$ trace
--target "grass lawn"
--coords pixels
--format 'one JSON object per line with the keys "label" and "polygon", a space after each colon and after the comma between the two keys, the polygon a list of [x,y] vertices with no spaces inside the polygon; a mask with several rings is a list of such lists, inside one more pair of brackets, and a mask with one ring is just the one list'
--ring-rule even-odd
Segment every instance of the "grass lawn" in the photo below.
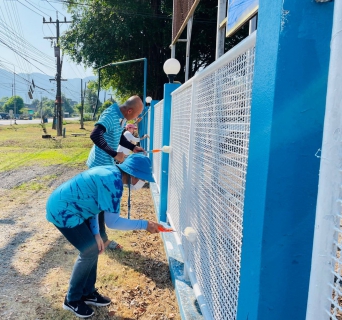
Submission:
{"label": "grass lawn", "polygon": [[[66,132],[66,137],[56,137],[56,130],[51,129],[51,123],[46,127],[47,133],[54,137],[51,139],[43,139],[42,136],[44,134],[42,126],[37,124],[25,125],[0,126],[0,172],[24,166],[37,165],[45,166],[61,164],[69,166],[84,164],[89,153],[92,143],[89,137],[91,130],[92,132],[94,122],[85,122],[85,129],[80,129],[80,124],[77,122],[69,122],[64,125]],[[71,136],[71,133],[82,133],[86,136]]]}

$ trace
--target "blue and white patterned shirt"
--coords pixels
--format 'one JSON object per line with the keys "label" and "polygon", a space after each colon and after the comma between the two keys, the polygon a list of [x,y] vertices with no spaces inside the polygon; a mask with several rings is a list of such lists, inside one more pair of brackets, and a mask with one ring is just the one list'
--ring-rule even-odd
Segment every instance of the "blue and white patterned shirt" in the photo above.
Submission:
{"label": "blue and white patterned shirt", "polygon": [[46,217],[48,221],[61,228],[72,228],[83,223],[86,220],[95,216],[101,211],[106,211],[117,214],[120,214],[120,203],[123,191],[122,176],[120,170],[115,166],[102,166],[89,169],[77,175],[73,178],[64,183],[54,190],[47,201],[46,210],[47,212]]}
{"label": "blue and white patterned shirt", "polygon": [[[120,140],[121,135],[123,130],[120,124],[120,121],[123,116],[117,103],[115,103],[107,108],[101,115],[99,119],[95,124],[95,126],[100,124],[106,128],[106,132],[104,133],[104,137],[107,143],[113,150],[117,150]],[[97,166],[110,165],[115,165],[114,158],[101,149],[94,144],[91,150],[86,164],[90,168]]]}

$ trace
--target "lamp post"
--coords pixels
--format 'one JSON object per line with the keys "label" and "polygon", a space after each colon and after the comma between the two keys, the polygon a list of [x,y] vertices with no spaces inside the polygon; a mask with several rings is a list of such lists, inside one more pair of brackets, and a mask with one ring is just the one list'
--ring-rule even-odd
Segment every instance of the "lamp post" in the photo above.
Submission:
{"label": "lamp post", "polygon": [[[148,129],[147,130],[148,118],[147,119],[146,116],[148,112],[150,103],[151,103],[152,99],[149,95],[148,97],[145,98],[145,102],[146,102],[143,113],[142,120],[141,129],[142,127],[141,133],[142,131],[145,135],[146,134]],[[147,147],[147,139],[142,141],[142,146],[145,150]]]}
{"label": "lamp post", "polygon": [[147,99],[145,100],[147,104],[150,104],[152,100],[153,99],[149,96],[145,98]]}
{"label": "lamp post", "polygon": [[[168,146],[170,142],[170,134],[171,114],[172,98],[171,93],[181,85],[173,83],[173,80],[180,70],[180,65],[179,61],[173,58],[171,58],[165,61],[163,68],[169,79],[169,83],[164,84],[164,103],[162,121],[162,132],[161,143],[160,147],[164,146]],[[167,197],[168,191],[168,180],[169,154],[162,152],[161,155],[160,178],[160,192],[159,215],[159,221],[166,222]]]}
{"label": "lamp post", "polygon": [[179,73],[180,69],[180,64],[178,60],[174,58],[169,58],[171,59],[166,60],[163,66],[163,69],[169,79],[169,83],[173,83],[175,76]]}
{"label": "lamp post", "polygon": [[6,63],[10,64],[14,67],[13,78],[14,76],[13,83],[13,88],[12,95],[14,98],[14,124],[18,124],[16,122],[16,100],[15,95],[16,97],[15,79],[15,65],[11,63],[6,61],[0,60],[1,63]]}

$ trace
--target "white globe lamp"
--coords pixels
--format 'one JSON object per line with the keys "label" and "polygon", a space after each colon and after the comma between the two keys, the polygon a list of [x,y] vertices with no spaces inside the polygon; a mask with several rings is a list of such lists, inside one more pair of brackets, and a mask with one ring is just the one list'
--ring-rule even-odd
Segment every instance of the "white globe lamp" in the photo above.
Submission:
{"label": "white globe lamp", "polygon": [[163,69],[167,76],[168,76],[170,84],[171,82],[172,84],[175,77],[179,72],[181,67],[179,62],[178,60],[174,58],[169,58],[171,59],[166,60],[163,66]]}
{"label": "white globe lamp", "polygon": [[147,104],[150,104],[152,100],[152,99],[149,95],[148,98],[147,96],[145,100]]}

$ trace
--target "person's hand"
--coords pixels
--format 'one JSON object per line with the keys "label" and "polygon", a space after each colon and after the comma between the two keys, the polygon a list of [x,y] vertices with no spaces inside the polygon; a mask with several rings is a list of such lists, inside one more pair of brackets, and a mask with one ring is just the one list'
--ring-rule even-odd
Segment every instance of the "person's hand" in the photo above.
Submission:
{"label": "person's hand", "polygon": [[136,146],[135,146],[133,150],[133,154],[134,153],[144,152],[145,151],[142,147]]}
{"label": "person's hand", "polygon": [[98,246],[99,254],[103,253],[105,249],[104,243],[100,235],[101,234],[97,234],[95,235],[95,239],[96,241]]}
{"label": "person's hand", "polygon": [[150,232],[151,233],[158,233],[161,231],[157,228],[162,227],[161,225],[157,223],[152,221],[148,221],[148,225],[146,231]]}
{"label": "person's hand", "polygon": [[122,152],[117,152],[117,155],[113,158],[120,163],[122,163],[124,161],[125,157],[124,153]]}

